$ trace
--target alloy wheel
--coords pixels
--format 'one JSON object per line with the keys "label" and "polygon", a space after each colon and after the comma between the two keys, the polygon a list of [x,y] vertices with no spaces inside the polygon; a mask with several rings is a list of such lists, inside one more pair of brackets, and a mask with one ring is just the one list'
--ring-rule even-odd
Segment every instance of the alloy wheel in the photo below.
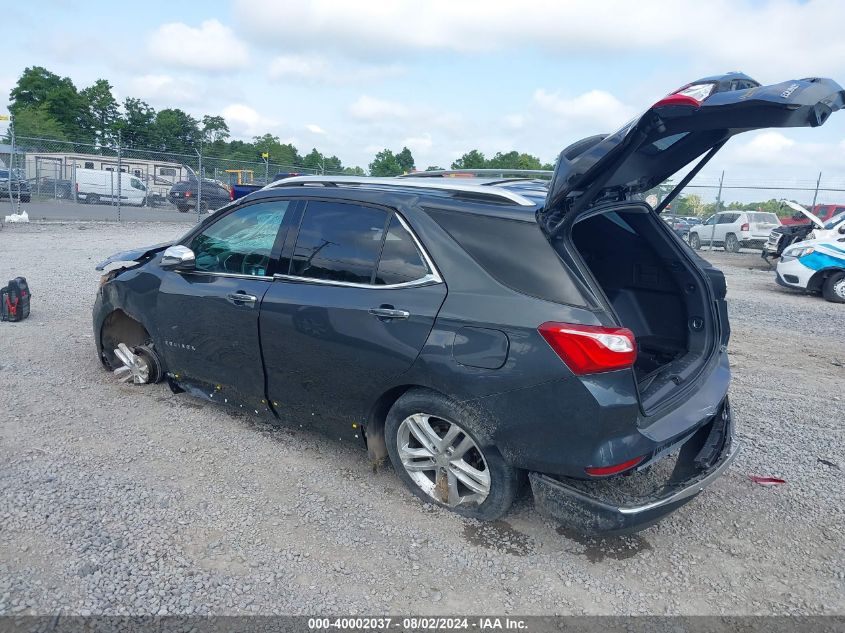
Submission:
{"label": "alloy wheel", "polygon": [[119,343],[117,349],[114,350],[115,357],[123,364],[112,371],[113,373],[122,383],[131,382],[135,384],[148,384],[150,376],[150,366],[146,359],[141,355],[135,353],[131,350],[123,343]]}
{"label": "alloy wheel", "polygon": [[415,484],[432,499],[451,507],[466,504],[482,504],[490,493],[491,483],[490,471],[482,451],[468,433],[458,424],[436,416],[424,413],[416,413],[405,418],[399,427],[397,437],[397,448],[402,465]]}
{"label": "alloy wheel", "polygon": [[840,299],[845,300],[845,277],[840,278],[833,286],[833,290],[835,295],[839,297]]}

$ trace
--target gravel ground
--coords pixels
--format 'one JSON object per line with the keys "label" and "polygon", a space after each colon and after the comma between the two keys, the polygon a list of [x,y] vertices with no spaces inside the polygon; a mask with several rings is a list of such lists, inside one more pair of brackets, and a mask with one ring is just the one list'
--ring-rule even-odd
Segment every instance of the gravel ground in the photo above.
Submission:
{"label": "gravel ground", "polygon": [[[780,290],[757,255],[704,254],[726,271],[732,320],[733,405],[744,450],[733,467],[704,494],[658,525],[631,537],[591,540],[569,535],[537,513],[526,494],[503,521],[483,525],[419,503],[388,467],[373,473],[363,450],[304,430],[284,428],[170,391],[163,385],[136,387],[116,383],[95,359],[89,312],[98,281],[93,265],[112,252],[169,238],[181,230],[172,224],[49,224],[7,225],[0,233],[0,279],[25,274],[34,293],[31,318],[19,324],[0,323],[0,613],[125,614],[483,613],[550,614],[845,614],[843,554],[845,440],[841,386],[845,377],[844,306]],[[769,488],[750,482],[748,474],[782,477],[788,484]]]}

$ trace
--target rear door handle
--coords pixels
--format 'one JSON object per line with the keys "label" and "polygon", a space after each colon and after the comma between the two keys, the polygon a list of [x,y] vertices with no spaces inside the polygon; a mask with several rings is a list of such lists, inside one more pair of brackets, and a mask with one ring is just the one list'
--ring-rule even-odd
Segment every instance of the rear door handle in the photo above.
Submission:
{"label": "rear door handle", "polygon": [[243,293],[231,293],[227,295],[227,300],[235,305],[247,305],[254,306],[257,300],[256,296]]}
{"label": "rear door handle", "polygon": [[381,319],[408,319],[411,313],[405,310],[397,309],[392,307],[381,307],[377,308],[373,308],[369,309],[369,313]]}

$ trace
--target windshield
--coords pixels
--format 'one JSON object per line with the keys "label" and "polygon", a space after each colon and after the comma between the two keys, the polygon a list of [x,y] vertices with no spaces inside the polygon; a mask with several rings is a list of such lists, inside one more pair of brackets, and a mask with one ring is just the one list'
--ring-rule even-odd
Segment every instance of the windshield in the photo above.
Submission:
{"label": "windshield", "polygon": [[841,222],[845,219],[845,211],[835,216],[828,221],[824,226],[825,229],[830,230],[834,228]]}

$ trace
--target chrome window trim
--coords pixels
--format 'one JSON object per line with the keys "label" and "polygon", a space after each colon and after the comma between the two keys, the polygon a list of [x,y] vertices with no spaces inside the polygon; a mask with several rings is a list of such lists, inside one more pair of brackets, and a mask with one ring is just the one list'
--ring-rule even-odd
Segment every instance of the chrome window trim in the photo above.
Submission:
{"label": "chrome window trim", "polygon": [[213,271],[191,270],[175,270],[173,271],[182,274],[195,274],[209,276],[213,276],[230,278],[247,279],[269,281],[274,281],[274,276],[263,276],[243,274],[227,273]]}
{"label": "chrome window trim", "polygon": [[305,283],[311,283],[323,285],[369,289],[393,289],[431,285],[444,282],[437,275],[431,274],[413,281],[396,284],[384,284],[380,285],[376,284],[349,282],[313,278],[282,274],[275,274],[274,278],[278,280]]}
{"label": "chrome window trim", "polygon": [[[389,289],[413,287],[443,283],[443,279],[433,261],[412,229],[402,215],[394,210],[393,214],[411,237],[417,249],[422,255],[424,261],[430,272],[426,275],[415,280],[393,284],[375,284],[337,281],[277,273],[272,277],[279,280],[345,287],[380,289]],[[376,263],[380,263],[381,255]]]}

